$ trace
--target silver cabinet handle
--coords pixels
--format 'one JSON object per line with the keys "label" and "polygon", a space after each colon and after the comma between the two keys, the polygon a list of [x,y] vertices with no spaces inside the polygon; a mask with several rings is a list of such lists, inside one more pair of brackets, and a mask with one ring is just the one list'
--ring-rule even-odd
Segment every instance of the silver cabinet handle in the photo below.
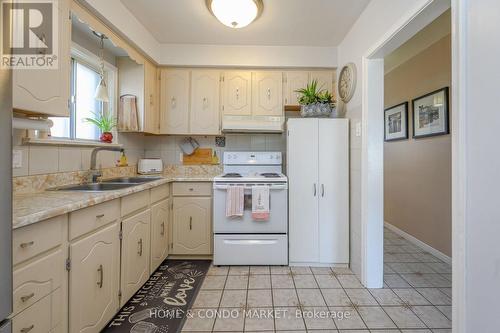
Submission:
{"label": "silver cabinet handle", "polygon": [[103,288],[103,280],[104,276],[103,267],[102,265],[99,265],[99,268],[97,270],[99,274],[99,282],[98,280],[97,284],[101,290],[102,286]]}
{"label": "silver cabinet handle", "polygon": [[239,97],[239,88],[236,88],[236,98],[238,101]]}
{"label": "silver cabinet handle", "polygon": [[99,219],[104,217],[106,215],[104,214],[100,214],[95,216],[97,217],[95,218]]}
{"label": "silver cabinet handle", "polygon": [[193,220],[192,216],[190,216],[189,227],[190,230],[192,230],[192,220]]}
{"label": "silver cabinet handle", "polygon": [[271,98],[271,90],[269,87],[267,90],[267,94],[269,101]]}
{"label": "silver cabinet handle", "polygon": [[189,188],[189,191],[192,191],[190,192],[194,191],[194,188]]}
{"label": "silver cabinet handle", "polygon": [[153,102],[153,94],[150,94],[150,105],[151,105],[155,104]]}
{"label": "silver cabinet handle", "polygon": [[23,328],[19,331],[22,333],[26,333],[31,331],[34,327],[33,323],[31,326],[24,328]]}
{"label": "silver cabinet handle", "polygon": [[176,106],[176,99],[177,98],[173,97],[171,99],[171,104],[172,108],[175,108]]}
{"label": "silver cabinet handle", "polygon": [[321,184],[321,195],[323,198],[325,193],[324,184]]}
{"label": "silver cabinet handle", "polygon": [[35,293],[31,293],[31,294],[25,296],[21,296],[20,298],[23,303],[27,301],[35,296]]}
{"label": "silver cabinet handle", "polygon": [[143,252],[143,242],[142,238],[140,238],[138,243],[139,247],[138,255],[141,256],[142,256]]}
{"label": "silver cabinet handle", "polygon": [[20,245],[21,249],[22,247],[23,249],[34,245],[34,241],[30,241],[30,242],[21,243]]}
{"label": "silver cabinet handle", "polygon": [[205,97],[203,99],[203,108],[207,108],[208,106],[208,99],[209,98]]}
{"label": "silver cabinet handle", "polygon": [[317,192],[316,184],[314,184],[314,196],[316,196]]}
{"label": "silver cabinet handle", "polygon": [[164,236],[165,232],[165,222],[163,221],[161,225],[161,230],[160,235],[163,236]]}

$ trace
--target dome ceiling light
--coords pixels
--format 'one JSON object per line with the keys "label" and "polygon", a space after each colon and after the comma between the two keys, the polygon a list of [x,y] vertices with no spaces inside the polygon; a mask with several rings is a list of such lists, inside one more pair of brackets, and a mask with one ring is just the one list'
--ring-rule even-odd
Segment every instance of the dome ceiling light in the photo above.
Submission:
{"label": "dome ceiling light", "polygon": [[232,28],[242,28],[248,25],[258,18],[261,14],[263,9],[263,4],[262,0],[206,0],[206,4],[211,13],[223,24]]}

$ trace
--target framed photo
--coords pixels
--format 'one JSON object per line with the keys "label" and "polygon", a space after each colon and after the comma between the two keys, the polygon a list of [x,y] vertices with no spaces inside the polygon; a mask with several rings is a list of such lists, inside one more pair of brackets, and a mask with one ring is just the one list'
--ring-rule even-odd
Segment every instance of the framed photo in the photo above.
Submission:
{"label": "framed photo", "polygon": [[385,132],[384,141],[394,141],[399,140],[408,139],[408,102],[402,103],[384,110],[385,126]]}
{"label": "framed photo", "polygon": [[413,110],[413,138],[420,138],[441,135],[449,134],[449,114],[448,107],[449,103],[448,98],[448,87],[446,87],[417,98],[412,100]]}

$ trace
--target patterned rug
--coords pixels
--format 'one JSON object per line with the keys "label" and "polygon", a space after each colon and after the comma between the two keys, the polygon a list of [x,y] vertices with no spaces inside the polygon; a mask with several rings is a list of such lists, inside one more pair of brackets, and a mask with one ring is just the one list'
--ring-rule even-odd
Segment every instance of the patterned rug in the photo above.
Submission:
{"label": "patterned rug", "polygon": [[165,260],[159,268],[152,274],[150,278],[141,288],[122,308],[101,332],[110,333],[124,332],[137,333],[176,333],[181,329],[186,317],[187,312],[191,307],[199,290],[210,265],[210,261],[202,260]]}

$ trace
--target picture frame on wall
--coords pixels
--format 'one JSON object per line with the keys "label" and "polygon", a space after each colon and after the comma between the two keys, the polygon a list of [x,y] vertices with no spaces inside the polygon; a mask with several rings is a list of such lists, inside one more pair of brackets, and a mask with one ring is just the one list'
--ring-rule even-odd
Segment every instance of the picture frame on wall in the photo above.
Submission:
{"label": "picture frame on wall", "polygon": [[388,142],[393,141],[408,139],[408,101],[400,104],[393,106],[384,110],[384,126],[385,130],[384,141]]}
{"label": "picture frame on wall", "polygon": [[413,138],[421,138],[449,134],[449,88],[445,87],[414,99],[412,100],[413,114]]}

